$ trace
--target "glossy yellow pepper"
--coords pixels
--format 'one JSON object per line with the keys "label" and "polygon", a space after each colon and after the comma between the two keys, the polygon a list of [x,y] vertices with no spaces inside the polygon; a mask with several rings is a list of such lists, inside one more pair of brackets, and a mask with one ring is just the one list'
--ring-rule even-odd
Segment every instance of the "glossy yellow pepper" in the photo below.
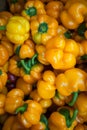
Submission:
{"label": "glossy yellow pepper", "polygon": [[47,15],[51,16],[58,20],[59,20],[60,12],[62,11],[63,7],[63,3],[60,1],[55,1],[51,0],[53,1],[48,2],[45,7]]}
{"label": "glossy yellow pepper", "polygon": [[68,3],[68,0],[66,4],[67,4],[69,5],[65,5],[65,9],[61,12],[60,17],[62,23],[66,28],[71,29],[76,29],[79,25],[79,24],[83,22],[85,17],[87,16],[87,5],[86,1],[84,2],[81,0],[80,1],[78,0],[77,1],[71,2]]}
{"label": "glossy yellow pepper", "polygon": [[21,90],[17,88],[15,88],[13,89],[7,93],[6,99],[5,100],[5,104],[4,108],[6,112],[13,114],[15,114],[15,110],[20,106],[23,104],[24,92]]}
{"label": "glossy yellow pepper", "polygon": [[45,7],[44,9],[44,4],[39,0],[30,0],[32,1],[27,1],[24,6],[24,9],[22,11],[22,16],[26,17],[28,20],[32,20],[35,19],[36,16],[42,14],[46,14]]}
{"label": "glossy yellow pepper", "polygon": [[55,79],[56,79],[55,75],[52,71],[48,70],[44,72],[42,76],[42,79],[38,80],[37,84],[37,88],[38,94],[42,97],[40,98],[47,99],[51,99],[55,94],[55,88],[56,90],[55,85]]}
{"label": "glossy yellow pepper", "polygon": [[4,106],[5,106],[6,95],[2,94],[0,94],[0,115],[3,115],[5,112]]}
{"label": "glossy yellow pepper", "polygon": [[58,91],[61,95],[68,96],[72,94],[73,92],[82,91],[87,91],[87,73],[84,71],[78,68],[71,68],[73,69],[69,69],[65,71],[65,72],[58,75],[57,74],[56,81],[56,87]]}
{"label": "glossy yellow pepper", "polygon": [[36,44],[46,44],[46,43],[48,40],[49,39],[53,37],[57,34],[58,27],[58,23],[56,19],[47,15],[38,15],[36,19],[31,21],[31,32],[32,38]]}
{"label": "glossy yellow pepper", "polygon": [[30,24],[29,23],[24,17],[20,16],[14,16],[10,18],[6,26],[6,34],[7,38],[13,43],[16,44],[23,44],[25,40],[27,40],[29,36]]}
{"label": "glossy yellow pepper", "polygon": [[51,64],[54,69],[58,69],[63,70],[71,68],[75,66],[76,64],[76,59],[79,54],[79,47],[78,45],[74,40],[70,39],[66,39],[62,36],[58,36],[58,35],[49,40],[48,41],[46,44],[46,48],[45,55],[46,60]]}
{"label": "glossy yellow pepper", "polygon": [[16,109],[16,113],[18,114],[18,118],[19,120],[25,128],[27,128],[31,127],[31,126],[36,124],[39,123],[41,114],[42,114],[42,109],[41,105],[37,102],[33,100],[27,100],[24,104],[23,106],[19,107]]}
{"label": "glossy yellow pepper", "polygon": [[29,39],[25,41],[24,44],[20,45],[15,45],[14,48],[15,54],[17,55],[22,59],[28,58],[32,58],[32,57],[35,53],[35,46],[33,41]]}
{"label": "glossy yellow pepper", "polygon": [[2,130],[30,130],[24,127],[23,126],[19,121],[17,117],[18,116],[9,116],[6,121],[5,121],[3,125]]}
{"label": "glossy yellow pepper", "polygon": [[4,87],[5,87],[5,86],[7,82],[7,77],[8,79],[7,74],[8,73],[4,72],[4,71],[1,67],[0,69],[0,92],[2,92]]}
{"label": "glossy yellow pepper", "polygon": [[[79,116],[78,119],[80,117],[83,122],[87,122],[87,95],[84,91],[84,93],[80,93],[75,104],[75,108],[79,109],[78,110],[78,114]],[[81,104],[82,104],[82,105],[81,106]]]}
{"label": "glossy yellow pepper", "polygon": [[77,124],[76,118],[77,116],[78,110],[73,110],[69,108],[65,107],[61,107],[61,108],[58,109],[60,110],[52,112],[49,118],[48,123],[50,125],[48,125],[50,129],[51,130],[73,130],[74,128]]}

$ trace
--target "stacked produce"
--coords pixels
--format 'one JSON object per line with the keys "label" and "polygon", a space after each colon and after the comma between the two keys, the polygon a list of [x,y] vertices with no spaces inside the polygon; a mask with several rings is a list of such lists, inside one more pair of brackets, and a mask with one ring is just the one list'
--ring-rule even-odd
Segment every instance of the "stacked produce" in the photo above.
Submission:
{"label": "stacked produce", "polygon": [[25,0],[8,0],[9,11],[0,12],[0,130],[87,130],[87,1],[85,0]]}

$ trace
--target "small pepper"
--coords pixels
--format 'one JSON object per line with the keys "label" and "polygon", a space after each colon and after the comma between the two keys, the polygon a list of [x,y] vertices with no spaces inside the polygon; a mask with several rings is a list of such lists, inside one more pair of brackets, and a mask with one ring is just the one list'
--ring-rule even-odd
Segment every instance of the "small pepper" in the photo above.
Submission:
{"label": "small pepper", "polygon": [[74,92],[82,91],[86,91],[87,90],[86,86],[87,78],[87,73],[84,71],[78,68],[71,68],[73,69],[69,69],[65,71],[65,72],[58,75],[57,75],[56,80],[55,84],[56,82],[56,87],[59,93],[64,96],[68,96],[72,94]]}
{"label": "small pepper", "polygon": [[55,78],[56,80],[55,75],[52,71],[48,70],[46,72],[45,70],[42,76],[42,79],[38,80],[37,84],[37,88],[38,94],[39,94],[41,98],[46,99],[52,99],[50,98],[54,97],[55,93],[55,88],[56,90],[55,83]]}
{"label": "small pepper", "polygon": [[46,46],[45,57],[47,61],[51,64],[54,69],[66,70],[67,69],[74,67],[76,64],[76,59],[79,54],[79,47],[77,43],[76,41],[75,43],[75,41],[71,39],[67,39],[63,36],[62,35],[60,36],[58,35],[54,37],[47,41]]}
{"label": "small pepper", "polygon": [[86,7],[87,3],[85,1],[85,3],[82,1],[79,2],[78,0],[76,2],[75,0],[72,4],[72,0],[70,4],[70,1],[68,5],[68,0],[65,6],[65,8],[62,12],[61,10],[60,18],[62,23],[66,28],[70,29],[74,29],[78,28],[79,24],[81,24],[84,20],[85,16],[86,18],[87,12],[87,5]]}
{"label": "small pepper", "polygon": [[4,105],[5,106],[6,95],[0,93],[0,115],[6,114],[5,113]]}
{"label": "small pepper", "polygon": [[48,121],[49,122],[49,126],[50,130],[59,130],[57,129],[62,130],[73,130],[74,128],[77,124],[76,118],[77,116],[78,110],[71,110],[70,108],[62,107],[60,108],[58,109],[60,110],[51,113],[51,114]]}
{"label": "small pepper", "polygon": [[13,89],[7,93],[6,99],[5,102],[5,107],[4,108],[6,112],[13,114],[15,114],[15,110],[23,104],[23,101],[24,95],[23,91],[17,88],[15,88]]}
{"label": "small pepper", "polygon": [[31,1],[27,1],[24,6],[24,9],[22,11],[22,16],[26,17],[26,19],[30,20],[34,20],[36,16],[42,14],[46,14],[45,7],[44,9],[44,4],[39,0],[35,0],[37,1],[33,0]]}
{"label": "small pepper", "polygon": [[15,112],[18,114],[18,118],[19,120],[25,128],[27,128],[31,127],[31,126],[36,124],[40,121],[40,117],[42,112],[42,108],[40,104],[37,102],[33,100],[27,100],[24,104],[23,106],[17,108]]}
{"label": "small pepper", "polygon": [[6,26],[6,35],[7,37],[12,43],[17,44],[23,44],[25,40],[27,40],[29,37],[30,24],[29,23],[24,17],[20,16],[14,16],[10,18]]}
{"label": "small pepper", "polygon": [[53,37],[57,34],[58,27],[58,23],[56,19],[47,15],[38,15],[36,19],[31,21],[31,30],[32,38],[36,44],[44,44],[45,45],[48,40]]}

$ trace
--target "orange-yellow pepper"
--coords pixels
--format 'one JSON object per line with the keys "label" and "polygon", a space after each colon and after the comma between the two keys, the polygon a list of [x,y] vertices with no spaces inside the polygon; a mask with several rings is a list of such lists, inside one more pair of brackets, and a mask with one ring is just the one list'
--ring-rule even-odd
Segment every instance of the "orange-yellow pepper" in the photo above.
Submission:
{"label": "orange-yellow pepper", "polygon": [[32,85],[26,82],[21,78],[18,78],[16,82],[16,88],[18,88],[24,92],[24,96],[25,95],[31,94],[30,93],[32,90]]}
{"label": "orange-yellow pepper", "polygon": [[71,68],[73,69],[69,69],[65,71],[65,72],[58,75],[57,74],[55,85],[56,83],[56,87],[58,91],[61,95],[68,96],[72,94],[73,92],[82,91],[87,91],[87,73],[84,71],[78,68]]}
{"label": "orange-yellow pepper", "polygon": [[30,0],[32,1],[27,1],[24,6],[24,9],[22,11],[22,16],[26,17],[28,20],[32,20],[35,19],[36,16],[42,14],[46,14],[45,7],[44,9],[44,4],[39,0]]}
{"label": "orange-yellow pepper", "polygon": [[38,55],[37,53],[31,58],[26,60],[25,58],[25,60],[21,60],[19,61],[20,65],[20,75],[24,80],[26,82],[32,84],[34,83],[41,78],[41,75],[44,68],[43,64],[39,63],[38,63],[37,59]]}
{"label": "orange-yellow pepper", "polygon": [[20,68],[18,66],[19,57],[15,56],[14,56],[10,58],[9,61],[8,71],[16,76],[20,76]]}
{"label": "orange-yellow pepper", "polygon": [[84,2],[81,0],[74,1],[76,0],[72,1],[68,3],[68,0],[65,6],[65,9],[61,12],[60,17],[62,23],[66,28],[71,29],[76,29],[79,25],[79,24],[83,22],[85,17],[87,16],[87,2],[86,1]]}
{"label": "orange-yellow pepper", "polygon": [[46,47],[43,45],[36,45],[35,48],[38,54],[38,61],[43,64],[45,65],[49,65],[49,64],[46,59],[45,56]]}
{"label": "orange-yellow pepper", "polygon": [[35,53],[35,48],[34,44],[32,40],[29,39],[25,41],[23,45],[16,45],[14,46],[15,54],[17,55],[22,59],[28,58],[32,58],[32,57]]}
{"label": "orange-yellow pepper", "polygon": [[0,115],[3,115],[5,112],[4,106],[5,106],[6,95],[0,93]]}
{"label": "orange-yellow pepper", "polygon": [[87,129],[87,125],[83,124],[78,124],[75,128],[74,130],[86,130]]}
{"label": "orange-yellow pepper", "polygon": [[20,106],[23,104],[24,92],[21,90],[17,88],[15,88],[13,89],[7,93],[7,95],[5,101],[5,107],[4,108],[6,112],[13,114],[15,114],[15,110]]}
{"label": "orange-yellow pepper", "polygon": [[21,16],[14,16],[10,18],[6,26],[6,34],[7,38],[13,43],[16,44],[23,44],[25,40],[27,40],[29,37],[30,24],[27,19]]}
{"label": "orange-yellow pepper", "polygon": [[[73,110],[69,108],[64,107],[60,108],[58,109],[60,110],[52,112],[49,118],[48,123],[49,121],[48,125],[50,129],[51,130],[73,130],[74,128],[77,124],[76,118],[78,111],[77,110]],[[74,114],[74,119],[73,117]],[[74,121],[69,121],[72,120]]]}
{"label": "orange-yellow pepper", "polygon": [[56,90],[55,83],[55,78],[56,80],[55,74],[50,70],[46,70],[48,71],[44,71],[44,73],[42,75],[42,79],[38,80],[37,84],[37,88],[38,94],[42,97],[40,98],[47,99],[52,99],[50,98],[54,97],[55,93],[55,88]]}
{"label": "orange-yellow pepper", "polygon": [[25,128],[28,128],[35,124],[39,123],[41,114],[42,113],[42,109],[41,105],[37,102],[33,100],[27,100],[24,104],[23,106],[19,107],[16,109],[16,113],[18,113],[18,118],[21,123],[22,123]]}
{"label": "orange-yellow pepper", "polygon": [[[79,109],[78,110],[78,114],[79,116],[78,119],[80,117],[83,122],[87,122],[87,93],[84,92],[80,94],[79,95],[75,104],[75,108]],[[81,106],[81,104],[82,104],[82,105]]]}
{"label": "orange-yellow pepper", "polygon": [[6,48],[9,54],[9,56],[12,56],[14,51],[13,50],[13,44],[11,42],[3,40],[1,40],[1,44]]}
{"label": "orange-yellow pepper", "polygon": [[51,16],[58,20],[59,20],[59,16],[61,11],[62,11],[63,7],[63,3],[60,1],[50,1],[50,3],[49,1],[45,7],[47,15]]}
{"label": "orange-yellow pepper", "polygon": [[18,116],[12,116],[14,115],[10,116],[9,116],[6,121],[5,121],[3,125],[2,130],[30,130],[24,127],[23,126],[19,121],[17,117]]}
{"label": "orange-yellow pepper", "polygon": [[64,38],[61,34],[61,36],[58,35],[49,40],[48,41],[46,44],[46,48],[45,55],[46,60],[51,64],[54,69],[58,69],[63,70],[71,68],[75,66],[76,64],[76,59],[79,54],[79,47],[77,43],[72,39],[68,39]]}
{"label": "orange-yellow pepper", "polygon": [[7,73],[5,72],[4,71],[1,67],[0,70],[0,92],[2,92],[6,84],[7,80]]}
{"label": "orange-yellow pepper", "polygon": [[6,47],[2,44],[0,44],[0,66],[2,66],[8,61],[9,57],[9,53]]}
{"label": "orange-yellow pepper", "polygon": [[52,105],[52,100],[50,99],[45,99],[41,98],[37,91],[37,89],[33,89],[35,90],[31,91],[30,95],[29,95],[31,99],[32,99],[40,103],[43,109],[43,113],[46,113],[47,109]]}
{"label": "orange-yellow pepper", "polygon": [[11,13],[14,14],[18,14],[16,13],[20,14],[24,7],[24,0],[8,0],[9,8]]}
{"label": "orange-yellow pepper", "polygon": [[49,39],[53,37],[57,34],[58,27],[58,23],[56,19],[47,15],[38,15],[36,19],[31,21],[31,32],[32,38],[36,44],[46,44],[46,43],[48,40]]}

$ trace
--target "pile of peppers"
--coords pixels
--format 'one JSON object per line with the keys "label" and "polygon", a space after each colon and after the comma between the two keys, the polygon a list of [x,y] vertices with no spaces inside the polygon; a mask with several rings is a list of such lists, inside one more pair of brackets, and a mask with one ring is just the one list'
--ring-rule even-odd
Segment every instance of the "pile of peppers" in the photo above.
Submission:
{"label": "pile of peppers", "polygon": [[87,130],[87,0],[7,0],[9,8],[8,11],[4,11],[0,12],[0,130]]}

